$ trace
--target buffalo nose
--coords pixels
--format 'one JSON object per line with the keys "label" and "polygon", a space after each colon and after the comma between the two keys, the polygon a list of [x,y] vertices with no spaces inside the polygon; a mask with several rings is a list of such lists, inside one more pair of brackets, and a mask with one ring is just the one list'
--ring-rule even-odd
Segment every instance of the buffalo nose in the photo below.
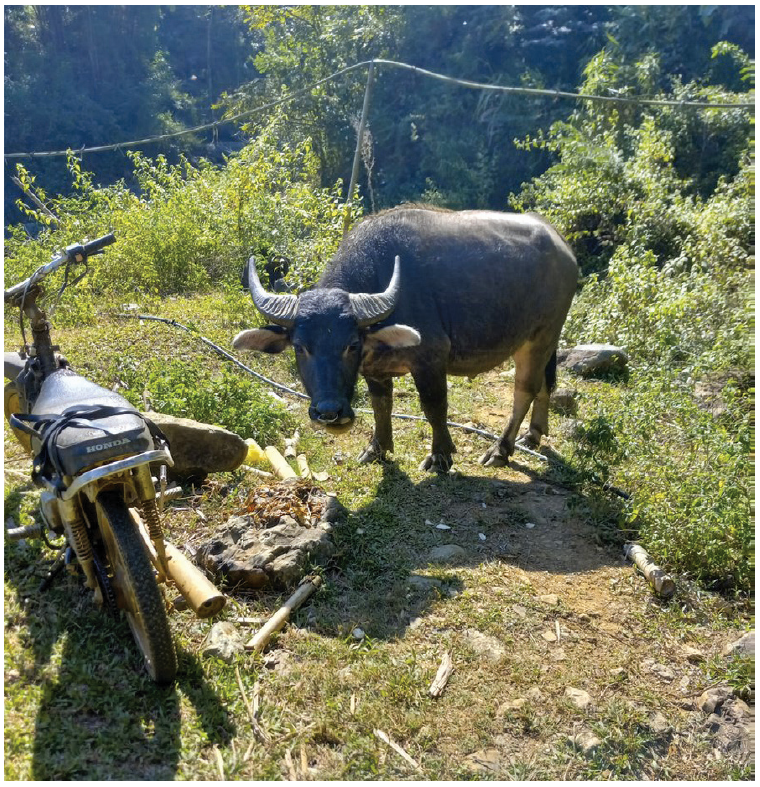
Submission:
{"label": "buffalo nose", "polygon": [[310,409],[310,417],[315,421],[327,425],[350,422],[352,419],[350,414],[345,412],[338,402],[319,402]]}

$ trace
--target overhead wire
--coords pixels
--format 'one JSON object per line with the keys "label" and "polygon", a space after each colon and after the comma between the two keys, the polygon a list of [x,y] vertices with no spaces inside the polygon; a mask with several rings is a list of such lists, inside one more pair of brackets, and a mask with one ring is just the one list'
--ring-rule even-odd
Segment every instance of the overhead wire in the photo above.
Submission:
{"label": "overhead wire", "polygon": [[477,82],[449,76],[406,63],[382,58],[373,58],[346,67],[286,96],[226,118],[180,131],[163,134],[143,139],[90,147],[70,148],[66,150],[33,152],[17,152],[4,154],[5,159],[56,157],[66,156],[72,153],[79,155],[102,152],[155,143],[212,129],[216,131],[221,126],[236,122],[294,100],[335,79],[354,70],[373,65],[384,65],[408,70],[423,76],[472,89],[492,91],[518,95],[633,105],[668,107],[684,109],[730,109],[755,110],[755,102],[730,102],[716,103],[646,98],[631,96],[608,96],[575,93],[548,89],[506,86]]}

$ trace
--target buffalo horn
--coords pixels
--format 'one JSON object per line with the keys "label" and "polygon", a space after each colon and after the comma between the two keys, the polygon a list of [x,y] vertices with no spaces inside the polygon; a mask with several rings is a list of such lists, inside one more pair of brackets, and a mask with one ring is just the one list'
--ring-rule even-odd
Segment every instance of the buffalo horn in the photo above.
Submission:
{"label": "buffalo horn", "polygon": [[298,304],[298,296],[291,294],[270,294],[262,286],[257,273],[254,256],[251,256],[248,263],[249,288],[254,305],[271,322],[290,328],[294,326]]}
{"label": "buffalo horn", "polygon": [[350,293],[349,297],[354,314],[360,327],[366,327],[382,320],[389,316],[395,308],[400,289],[400,258],[396,255],[392,278],[386,290],[382,293],[373,294],[361,293]]}

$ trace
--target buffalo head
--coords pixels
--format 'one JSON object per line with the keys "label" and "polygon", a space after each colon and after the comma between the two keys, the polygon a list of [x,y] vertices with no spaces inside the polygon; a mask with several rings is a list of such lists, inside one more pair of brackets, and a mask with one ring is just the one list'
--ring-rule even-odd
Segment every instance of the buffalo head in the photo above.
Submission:
{"label": "buffalo head", "polygon": [[422,337],[415,329],[404,325],[393,325],[372,329],[376,324],[390,316],[396,305],[400,290],[400,259],[396,257],[391,281],[384,292],[374,294],[349,292],[335,288],[317,288],[298,295],[268,293],[260,284],[253,257],[249,261],[249,287],[254,305],[273,325],[241,332],[233,340],[234,348],[279,353],[291,344],[294,349],[299,376],[310,398],[309,416],[312,420],[333,431],[343,431],[352,425],[355,417],[351,404],[358,375],[367,354],[379,349],[397,349],[419,345]]}

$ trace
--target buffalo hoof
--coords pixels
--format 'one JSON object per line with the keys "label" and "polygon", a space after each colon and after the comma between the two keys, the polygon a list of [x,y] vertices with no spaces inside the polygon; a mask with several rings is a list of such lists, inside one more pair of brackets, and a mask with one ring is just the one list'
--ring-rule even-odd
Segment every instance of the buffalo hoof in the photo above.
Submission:
{"label": "buffalo hoof", "polygon": [[358,458],[358,462],[361,464],[382,463],[388,461],[388,451],[383,449],[373,440],[363,451]]}
{"label": "buffalo hoof", "polygon": [[424,459],[419,466],[419,470],[441,473],[448,473],[453,464],[453,460],[450,454],[431,454]]}
{"label": "buffalo hoof", "polygon": [[509,457],[499,445],[497,443],[479,458],[479,463],[487,467],[503,467],[508,465]]}

